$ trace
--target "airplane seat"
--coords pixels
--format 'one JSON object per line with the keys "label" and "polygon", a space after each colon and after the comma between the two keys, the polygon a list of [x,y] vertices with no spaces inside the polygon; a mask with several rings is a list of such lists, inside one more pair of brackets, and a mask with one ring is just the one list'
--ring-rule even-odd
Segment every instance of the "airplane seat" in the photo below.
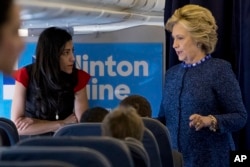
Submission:
{"label": "airplane seat", "polygon": [[100,136],[101,134],[101,123],[80,123],[76,124],[72,124],[66,125],[63,127],[59,129],[55,132],[53,136]]}
{"label": "airplane seat", "polygon": [[165,167],[180,167],[184,166],[180,164],[184,164],[178,161],[183,161],[182,154],[176,150],[173,150],[171,146],[171,140],[169,132],[166,126],[165,126],[160,122],[159,121],[152,118],[148,118],[144,117],[142,118],[145,126],[146,127],[153,133],[158,144],[161,157],[162,166]]}
{"label": "airplane seat", "polygon": [[83,148],[85,147],[90,148],[96,150],[101,153],[109,160],[112,165],[112,166],[127,167],[133,167],[133,162],[129,149],[125,143],[121,140],[115,138],[103,136],[98,135],[100,136],[89,136],[81,137],[83,136],[78,137],[74,136],[70,137],[69,136],[65,136],[45,137],[47,136],[40,137],[30,138],[23,140],[18,143],[17,143],[16,147],[25,146],[38,146],[69,147],[74,147]]}
{"label": "airplane seat", "polygon": [[147,152],[144,147],[142,143],[136,139],[131,137],[127,137],[126,139],[125,137],[125,142],[129,148],[130,152],[134,162],[135,167],[137,166],[144,167],[150,167],[150,160]]}
{"label": "airplane seat", "polygon": [[72,164],[78,167],[83,167],[87,165],[89,167],[112,167],[112,166],[105,156],[99,152],[93,149],[81,147],[82,148],[72,147],[56,147],[48,146],[50,147],[42,146],[13,146],[6,149],[0,150],[0,161],[20,161],[25,162],[29,161],[52,160],[61,161]]}
{"label": "airplane seat", "polygon": [[162,165],[160,155],[159,147],[157,142],[154,136],[150,130],[146,128],[145,128],[142,142],[148,154],[150,159],[151,167],[162,167]]}
{"label": "airplane seat", "polygon": [[6,118],[1,117],[0,120],[1,137],[2,141],[2,145],[5,146],[11,146],[16,144],[19,140],[19,135],[16,127],[14,123],[10,120]]}
{"label": "airplane seat", "polygon": [[49,160],[39,160],[35,161],[24,161],[26,162],[22,161],[0,161],[0,166],[3,167],[76,167],[75,165],[65,162],[61,161]]}

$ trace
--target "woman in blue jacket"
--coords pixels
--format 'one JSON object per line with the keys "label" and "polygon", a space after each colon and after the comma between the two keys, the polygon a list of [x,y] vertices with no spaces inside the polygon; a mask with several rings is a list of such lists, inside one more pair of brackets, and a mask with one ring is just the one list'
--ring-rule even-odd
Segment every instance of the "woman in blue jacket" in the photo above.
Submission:
{"label": "woman in blue jacket", "polygon": [[173,39],[173,46],[179,59],[182,63],[172,67],[166,72],[165,81],[165,86],[158,119],[162,121],[169,129],[174,149],[178,149],[183,155],[185,167],[229,167],[230,150],[235,150],[231,132],[240,130],[244,126],[247,120],[247,113],[242,100],[241,90],[229,63],[223,60],[211,57],[211,53],[214,51],[217,41],[217,26],[214,17],[208,9],[197,5],[190,4],[176,10],[172,16],[168,20],[166,24],[166,29],[171,32]]}

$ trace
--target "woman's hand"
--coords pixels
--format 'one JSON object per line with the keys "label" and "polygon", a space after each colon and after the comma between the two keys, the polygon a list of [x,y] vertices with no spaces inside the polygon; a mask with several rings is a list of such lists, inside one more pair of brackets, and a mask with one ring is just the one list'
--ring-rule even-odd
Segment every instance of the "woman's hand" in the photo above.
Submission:
{"label": "woman's hand", "polygon": [[190,116],[189,118],[190,122],[189,125],[190,127],[194,127],[196,131],[200,131],[199,130],[205,127],[210,127],[212,122],[211,123],[211,118],[208,116],[202,116],[198,114],[194,114]]}
{"label": "woman's hand", "polygon": [[35,121],[31,118],[27,117],[19,117],[15,122],[15,124],[18,130],[21,131],[27,129],[27,127],[33,124],[34,122]]}
{"label": "woman's hand", "polygon": [[74,113],[72,113],[72,114],[67,117],[67,118],[63,120],[63,124],[67,124],[76,123],[78,122],[76,117]]}

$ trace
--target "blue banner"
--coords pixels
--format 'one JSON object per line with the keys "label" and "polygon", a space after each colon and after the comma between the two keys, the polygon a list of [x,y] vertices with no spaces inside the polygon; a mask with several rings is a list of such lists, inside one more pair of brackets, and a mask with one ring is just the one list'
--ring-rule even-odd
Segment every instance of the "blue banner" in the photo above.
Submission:
{"label": "blue banner", "polygon": [[[131,94],[138,94],[143,96],[148,99],[151,104],[154,117],[158,114],[159,107],[162,94],[163,71],[163,47],[162,43],[93,43],[89,44],[81,43],[74,43],[75,50],[76,64],[77,68],[82,69],[90,74],[91,78],[87,86],[89,103],[90,107],[97,106],[102,106],[108,109],[112,109],[116,107],[122,99]],[[0,116],[9,117],[10,115],[11,100],[13,92],[14,82],[12,78],[6,77],[1,75],[0,82],[2,89],[0,92],[0,109],[4,112],[0,112]],[[34,57],[36,43],[28,43],[18,63],[18,68],[31,63]]]}

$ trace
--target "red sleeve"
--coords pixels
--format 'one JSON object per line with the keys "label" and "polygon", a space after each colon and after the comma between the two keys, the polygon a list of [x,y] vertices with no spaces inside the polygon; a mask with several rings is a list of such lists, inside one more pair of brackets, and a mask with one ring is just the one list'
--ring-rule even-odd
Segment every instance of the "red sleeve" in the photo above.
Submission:
{"label": "red sleeve", "polygon": [[84,71],[80,70],[78,70],[77,73],[78,77],[78,81],[77,84],[74,89],[74,92],[76,92],[80,90],[86,86],[88,82],[91,77],[89,74]]}
{"label": "red sleeve", "polygon": [[26,88],[28,87],[29,79],[28,73],[26,68],[22,68],[18,70],[13,73],[12,75],[15,79],[17,81],[23,84],[25,88],[26,86]]}

